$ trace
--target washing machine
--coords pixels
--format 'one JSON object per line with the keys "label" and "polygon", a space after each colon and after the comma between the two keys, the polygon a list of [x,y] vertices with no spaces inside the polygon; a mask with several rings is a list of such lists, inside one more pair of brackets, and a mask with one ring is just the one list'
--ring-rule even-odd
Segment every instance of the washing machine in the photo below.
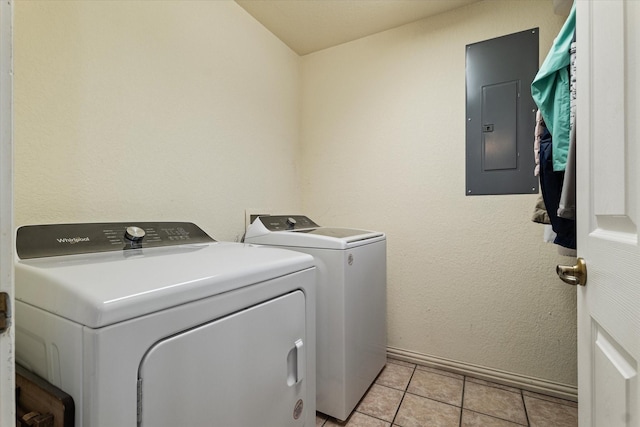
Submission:
{"label": "washing machine", "polygon": [[214,240],[195,224],[179,222],[144,222],[41,225],[20,227],[16,235],[17,253],[15,276],[16,362],[56,385],[74,398],[76,427],[166,427],[206,425],[248,427],[315,426],[315,270],[313,257],[302,253]]}
{"label": "washing machine", "polygon": [[296,215],[259,216],[248,228],[245,237],[245,242],[293,250],[313,255],[317,269],[317,316],[316,321],[317,343],[316,363],[317,383],[317,410],[344,421],[349,415],[386,363],[387,330],[386,325],[386,237],[384,233],[344,228],[321,227],[306,216]]}

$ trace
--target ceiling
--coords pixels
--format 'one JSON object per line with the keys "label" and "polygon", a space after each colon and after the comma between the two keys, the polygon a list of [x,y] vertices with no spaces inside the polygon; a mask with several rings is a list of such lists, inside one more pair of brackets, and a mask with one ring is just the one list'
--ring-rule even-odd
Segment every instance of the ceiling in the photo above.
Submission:
{"label": "ceiling", "polygon": [[354,40],[470,4],[481,0],[236,0],[237,3],[299,55],[303,55]]}

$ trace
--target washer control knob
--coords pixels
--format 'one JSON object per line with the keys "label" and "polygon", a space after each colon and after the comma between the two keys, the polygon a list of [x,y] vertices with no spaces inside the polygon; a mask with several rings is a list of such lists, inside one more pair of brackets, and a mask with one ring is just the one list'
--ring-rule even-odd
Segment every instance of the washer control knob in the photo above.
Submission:
{"label": "washer control knob", "polygon": [[289,229],[294,229],[297,222],[294,218],[290,217],[288,217],[286,221],[286,223]]}
{"label": "washer control knob", "polygon": [[146,234],[146,232],[142,228],[134,226],[130,226],[126,228],[125,235],[125,239],[126,239],[133,242],[137,242],[142,240]]}

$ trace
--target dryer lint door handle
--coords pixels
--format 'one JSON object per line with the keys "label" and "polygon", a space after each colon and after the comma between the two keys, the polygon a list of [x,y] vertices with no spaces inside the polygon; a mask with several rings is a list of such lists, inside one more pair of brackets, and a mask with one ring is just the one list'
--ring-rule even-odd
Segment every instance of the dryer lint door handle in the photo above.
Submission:
{"label": "dryer lint door handle", "polygon": [[294,347],[289,352],[287,356],[287,365],[288,369],[287,380],[287,384],[290,386],[298,384],[302,381],[305,372],[305,368],[304,345],[302,339],[295,340]]}

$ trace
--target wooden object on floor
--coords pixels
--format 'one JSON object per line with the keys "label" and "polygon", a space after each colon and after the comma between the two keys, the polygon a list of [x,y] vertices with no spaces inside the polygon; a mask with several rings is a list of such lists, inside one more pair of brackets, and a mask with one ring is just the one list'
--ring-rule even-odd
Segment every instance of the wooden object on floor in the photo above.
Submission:
{"label": "wooden object on floor", "polygon": [[35,374],[16,364],[16,414],[17,418],[16,425],[20,427],[74,427],[75,406],[72,397],[61,390]]}

